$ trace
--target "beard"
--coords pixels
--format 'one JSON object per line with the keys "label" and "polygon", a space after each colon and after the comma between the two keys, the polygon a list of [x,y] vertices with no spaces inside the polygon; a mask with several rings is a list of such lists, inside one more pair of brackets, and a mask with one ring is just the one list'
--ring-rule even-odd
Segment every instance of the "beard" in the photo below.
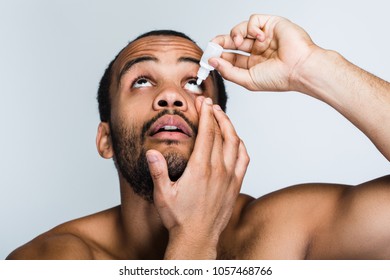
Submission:
{"label": "beard", "polygon": [[[111,133],[111,137],[114,153],[114,162],[118,171],[129,184],[134,192],[150,203],[153,203],[153,191],[154,187],[152,177],[151,177],[146,156],[146,151],[144,147],[145,137],[147,132],[156,120],[166,114],[175,114],[181,116],[189,125],[193,130],[196,136],[197,129],[195,125],[190,121],[179,111],[163,110],[152,119],[144,124],[140,133],[137,134],[135,126],[126,127],[123,121],[113,125],[110,121]],[[163,154],[167,163],[168,169],[168,174],[171,181],[177,181],[183,173],[187,165],[188,158],[177,152],[170,152]],[[166,145],[177,145],[179,141],[171,140],[165,140]]]}

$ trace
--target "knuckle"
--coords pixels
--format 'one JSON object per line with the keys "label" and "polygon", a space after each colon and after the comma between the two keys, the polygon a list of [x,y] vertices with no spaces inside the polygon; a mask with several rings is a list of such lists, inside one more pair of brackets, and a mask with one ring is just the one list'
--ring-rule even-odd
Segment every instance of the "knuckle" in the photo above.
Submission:
{"label": "knuckle", "polygon": [[235,146],[238,147],[241,143],[242,142],[240,138],[239,139],[238,135],[234,134],[235,135],[232,135],[228,138],[230,143]]}
{"label": "knuckle", "polygon": [[249,21],[251,21],[257,18],[259,16],[256,14],[252,14],[251,16],[250,14]]}
{"label": "knuckle", "polygon": [[218,160],[214,162],[213,162],[210,169],[210,175],[214,176],[213,177],[213,178],[217,178],[219,180],[224,180],[228,179],[229,176],[228,175],[229,173],[223,162],[224,161]]}
{"label": "knuckle", "polygon": [[246,159],[246,161],[247,166],[250,162],[250,157],[246,152],[245,161]]}
{"label": "knuckle", "polygon": [[220,128],[219,127],[215,127],[213,130],[213,135],[217,137],[222,136],[222,133]]}
{"label": "knuckle", "polygon": [[243,156],[245,164],[248,165],[250,161],[250,157],[246,150],[243,151]]}
{"label": "knuckle", "polygon": [[249,164],[250,162],[250,157],[247,155],[245,155],[244,158],[244,163],[243,163],[246,168]]}
{"label": "knuckle", "polygon": [[210,127],[206,129],[205,132],[206,137],[212,139],[214,138],[216,131],[216,129],[214,127]]}
{"label": "knuckle", "polygon": [[226,178],[228,174],[227,169],[221,164],[216,165],[214,168],[213,167],[215,173],[216,173],[218,177],[221,177]]}
{"label": "knuckle", "polygon": [[199,164],[197,169],[197,172],[199,176],[199,178],[206,178],[210,177],[212,169],[208,164]]}
{"label": "knuckle", "polygon": [[163,177],[163,171],[159,169],[155,170],[154,170],[150,172],[152,178],[155,179],[159,179]]}
{"label": "knuckle", "polygon": [[207,141],[209,142],[208,145],[213,145],[215,135],[215,131],[212,129],[211,129],[207,131],[205,136]]}

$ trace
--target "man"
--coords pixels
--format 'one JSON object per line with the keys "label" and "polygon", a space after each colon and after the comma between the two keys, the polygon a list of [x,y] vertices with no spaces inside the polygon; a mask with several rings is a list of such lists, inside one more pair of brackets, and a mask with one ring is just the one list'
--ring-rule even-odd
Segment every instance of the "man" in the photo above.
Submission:
{"label": "man", "polygon": [[[135,40],[122,50],[110,65],[102,79],[99,91],[99,106],[101,118],[97,136],[97,147],[101,157],[114,159],[119,175],[122,202],[120,206],[63,224],[43,234],[9,254],[10,259],[266,259],[390,259],[390,175],[355,186],[327,184],[308,184],[290,187],[256,199],[239,193],[249,159],[244,146],[223,110],[224,104],[223,89],[215,72],[200,88],[196,84],[196,73],[202,52],[193,42],[181,34],[165,32],[161,34],[152,32]],[[225,48],[243,50],[251,53],[250,58],[232,54],[224,54],[222,58],[213,58],[208,61],[227,79],[254,91],[299,91],[324,101],[337,110],[368,136],[386,158],[390,160],[390,84],[352,65],[336,52],[324,50],[314,44],[304,30],[284,18],[264,15],[252,15],[249,20],[234,27],[229,35],[219,36],[213,40]],[[218,100],[221,106],[211,105]]]}

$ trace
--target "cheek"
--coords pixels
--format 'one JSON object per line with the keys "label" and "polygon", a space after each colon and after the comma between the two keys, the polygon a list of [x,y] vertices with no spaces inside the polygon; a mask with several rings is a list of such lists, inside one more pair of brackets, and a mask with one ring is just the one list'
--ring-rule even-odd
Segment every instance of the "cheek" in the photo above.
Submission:
{"label": "cheek", "polygon": [[140,98],[135,96],[131,97],[121,98],[112,108],[111,117],[113,121],[118,121],[127,125],[127,126],[131,125],[133,127],[139,126],[142,121],[147,117],[147,113],[149,112],[148,103],[146,103],[144,98]]}
{"label": "cheek", "polygon": [[119,115],[121,115],[139,111],[146,110],[152,107],[153,97],[153,91],[143,88],[141,92],[139,90],[134,92],[129,89],[130,85],[122,84],[112,99],[112,111],[117,111]]}
{"label": "cheek", "polygon": [[133,137],[139,137],[141,129],[141,124],[140,113],[131,108],[121,107],[123,108],[119,108],[114,112],[112,112],[111,123],[114,128],[114,130],[118,132],[117,135],[120,135],[121,138],[126,138],[130,135]]}

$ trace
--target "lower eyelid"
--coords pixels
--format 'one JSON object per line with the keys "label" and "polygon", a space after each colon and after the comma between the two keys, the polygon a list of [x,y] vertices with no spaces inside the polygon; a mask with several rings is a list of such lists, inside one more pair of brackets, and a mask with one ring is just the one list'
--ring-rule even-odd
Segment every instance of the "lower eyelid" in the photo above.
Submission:
{"label": "lower eyelid", "polygon": [[199,87],[193,90],[187,86],[185,84],[184,89],[185,89],[191,92],[192,93],[198,94],[202,94],[204,91],[203,87],[195,85],[189,85],[192,87]]}

